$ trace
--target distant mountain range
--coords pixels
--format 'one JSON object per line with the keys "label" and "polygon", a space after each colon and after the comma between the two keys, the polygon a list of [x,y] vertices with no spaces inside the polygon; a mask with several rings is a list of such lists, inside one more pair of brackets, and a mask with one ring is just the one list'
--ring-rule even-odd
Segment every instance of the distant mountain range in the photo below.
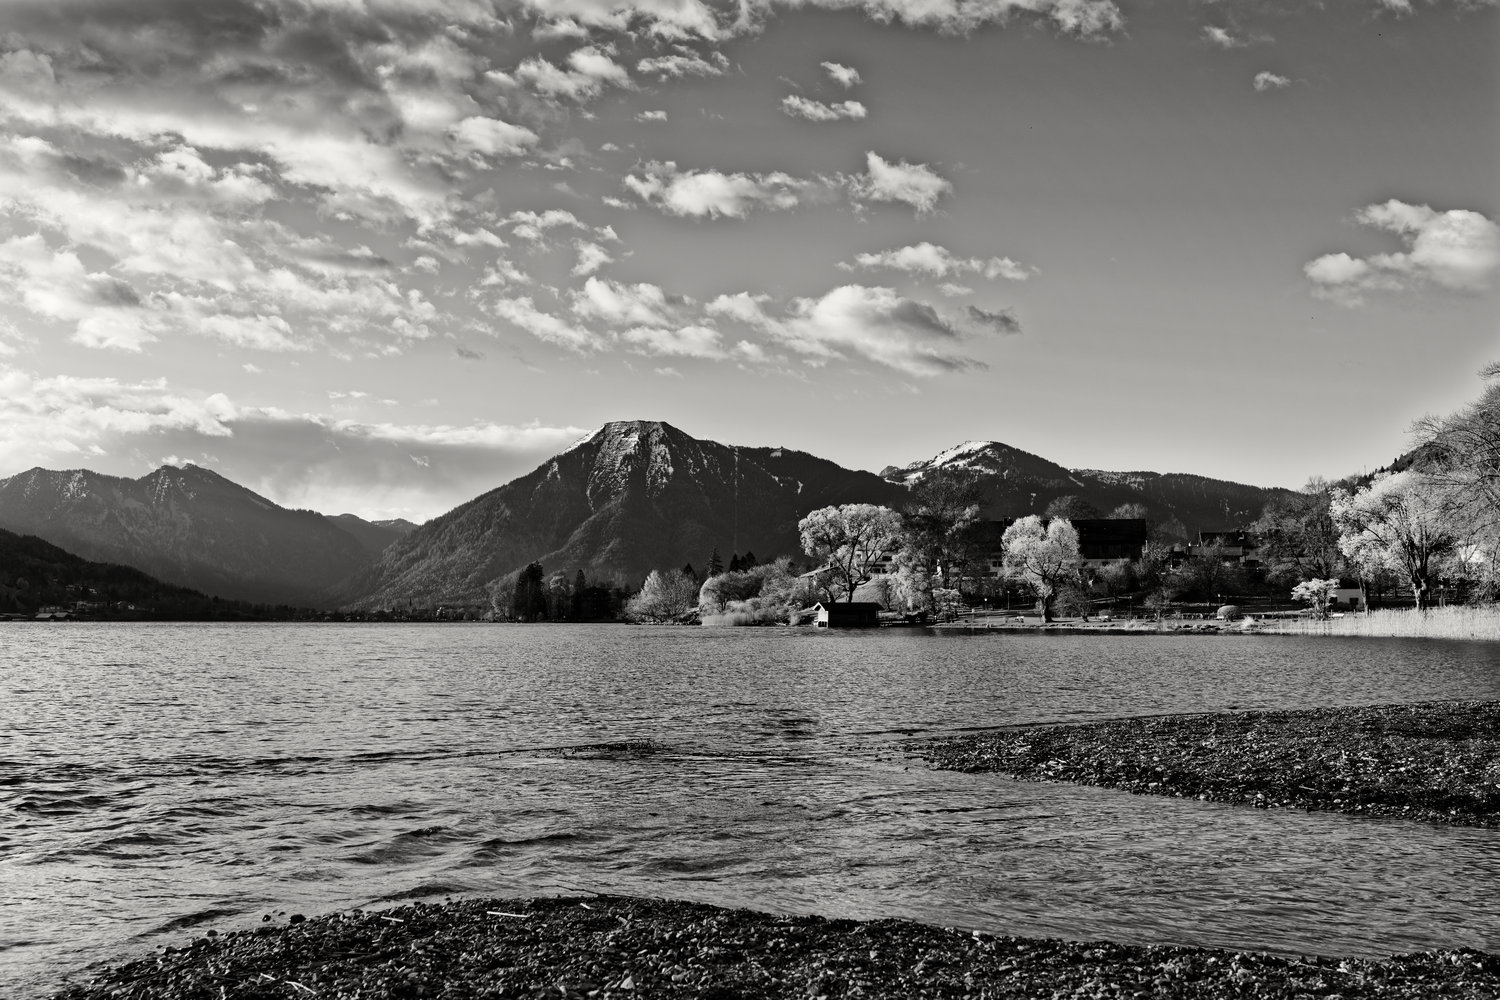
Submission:
{"label": "distant mountain range", "polygon": [[0,481],[0,528],[37,536],[87,560],[130,565],[162,580],[224,598],[269,603],[325,605],[337,586],[372,562],[381,536],[391,540],[413,527],[408,522],[373,524],[346,514],[335,520],[307,510],[289,510],[207,469],[189,465],[179,468],[166,466],[135,480],[81,470],[57,471],[34,469]]}
{"label": "distant mountain range", "polygon": [[81,471],[31,470],[0,482],[0,528],[36,535],[88,559],[133,565],[162,579],[224,597],[265,602],[367,608],[483,603],[533,560],[550,572],[636,584],[652,569],[704,564],[715,548],[727,562],[732,553],[754,552],[760,560],[799,552],[796,524],[810,509],[861,501],[900,507],[912,486],[937,470],[972,474],[981,488],[987,515],[996,518],[1043,512],[1052,499],[1072,495],[1106,513],[1122,503],[1142,503],[1157,520],[1177,519],[1191,530],[1239,526],[1255,518],[1270,498],[1287,492],[1181,474],[1072,470],[997,442],[966,442],[929,460],[871,475],[793,449],[731,446],[694,438],[663,422],[613,422],[526,474],[420,526],[286,509],[206,469],[164,467],[136,481]]}

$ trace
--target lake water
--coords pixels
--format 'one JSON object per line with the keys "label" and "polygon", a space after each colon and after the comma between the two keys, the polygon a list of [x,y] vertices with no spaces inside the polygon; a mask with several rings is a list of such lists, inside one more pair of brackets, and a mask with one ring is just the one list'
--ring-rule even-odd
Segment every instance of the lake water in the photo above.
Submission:
{"label": "lake water", "polygon": [[[46,994],[87,964],[185,943],[194,933],[258,926],[263,912],[312,913],[446,895],[619,891],[831,916],[896,917],[1004,933],[1368,956],[1435,947],[1500,948],[1500,832],[1321,814],[1279,813],[931,770],[900,752],[899,740],[1021,723],[1212,710],[1346,705],[1500,696],[1500,647],[1481,643],[1242,636],[1134,637],[486,625],[169,625],[12,623],[0,628],[0,996]],[[654,753],[599,749],[599,744],[653,740]]]}

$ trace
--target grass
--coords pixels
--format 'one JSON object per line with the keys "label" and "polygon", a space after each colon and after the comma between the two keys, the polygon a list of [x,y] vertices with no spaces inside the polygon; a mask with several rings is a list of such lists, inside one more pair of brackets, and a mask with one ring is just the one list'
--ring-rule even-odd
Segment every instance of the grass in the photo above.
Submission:
{"label": "grass", "polygon": [[1264,631],[1278,634],[1500,640],[1500,605],[1452,606],[1430,609],[1424,612],[1413,610],[1378,610],[1367,614],[1347,614],[1343,617],[1324,620],[1302,619],[1278,621],[1267,626]]}

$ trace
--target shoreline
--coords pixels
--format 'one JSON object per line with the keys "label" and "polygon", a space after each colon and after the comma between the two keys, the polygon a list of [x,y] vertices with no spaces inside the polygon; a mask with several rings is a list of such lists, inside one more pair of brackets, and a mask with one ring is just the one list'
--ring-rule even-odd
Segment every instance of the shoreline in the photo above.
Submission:
{"label": "shoreline", "polygon": [[1131,945],[1000,936],[891,919],[867,921],[773,914],[662,899],[603,895],[583,897],[467,898],[374,911],[356,910],[262,925],[256,929],[195,938],[188,946],[113,965],[54,994],[55,1000],[183,1000],[221,996],[259,1000],[299,997],[375,998],[552,996],[563,998],[816,998],[1083,997],[1280,998],[1333,994],[1344,998],[1493,997],[1500,994],[1500,956],[1471,950],[1418,952],[1376,960],[1307,956],[1301,958],[1170,945]]}
{"label": "shoreline", "polygon": [[1028,726],[983,734],[907,742],[903,746],[939,769],[1001,774],[1022,780],[1068,782],[1146,794],[1266,808],[1292,808],[1500,829],[1500,701],[1457,701],[1342,708],[1175,715],[1069,724]]}

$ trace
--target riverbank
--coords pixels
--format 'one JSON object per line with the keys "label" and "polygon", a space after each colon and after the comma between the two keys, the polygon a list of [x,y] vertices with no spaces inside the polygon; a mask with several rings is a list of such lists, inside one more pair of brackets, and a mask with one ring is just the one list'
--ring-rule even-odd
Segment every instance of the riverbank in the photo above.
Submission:
{"label": "riverbank", "polygon": [[254,930],[197,938],[189,945],[104,971],[88,983],[63,990],[57,1000],[188,1000],[192,998],[448,998],[547,996],[562,998],[821,998],[1075,997],[1281,998],[1334,995],[1344,998],[1492,998],[1500,993],[1500,956],[1468,950],[1419,953],[1377,960],[1274,956],[1173,946],[1138,946],[992,936],[895,920],[861,921],[782,916],[699,904],[617,896],[580,898],[471,899],[272,922]]}
{"label": "riverbank", "polygon": [[1500,827],[1500,702],[1469,701],[1345,708],[1184,715],[1017,729],[906,745],[940,768],[973,772],[997,772],[1028,780],[1065,781],[1150,794],[1271,808],[1286,808],[1405,818],[1467,826]]}

